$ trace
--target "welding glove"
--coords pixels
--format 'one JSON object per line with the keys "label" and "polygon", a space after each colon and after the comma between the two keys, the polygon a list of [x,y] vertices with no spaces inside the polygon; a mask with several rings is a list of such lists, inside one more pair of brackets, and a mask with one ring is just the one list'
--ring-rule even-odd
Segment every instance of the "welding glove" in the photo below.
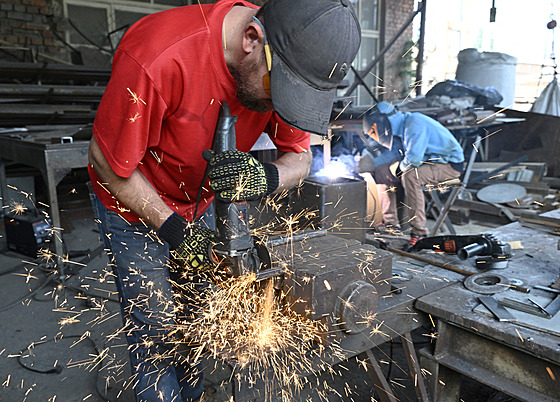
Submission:
{"label": "welding glove", "polygon": [[276,190],[279,184],[278,168],[273,164],[269,163],[261,163],[250,154],[236,150],[229,150],[215,155],[212,151],[206,150],[203,154],[204,159],[208,161],[210,166],[209,176],[211,189],[216,193],[216,197],[222,201],[226,202],[230,202],[250,200],[255,200],[272,193]]}
{"label": "welding glove", "polygon": [[173,213],[164,223],[158,231],[158,236],[169,243],[172,259],[180,265],[184,267],[190,267],[197,272],[213,268],[216,266],[211,257],[211,250],[215,236],[215,232],[202,226],[189,222],[177,213]]}

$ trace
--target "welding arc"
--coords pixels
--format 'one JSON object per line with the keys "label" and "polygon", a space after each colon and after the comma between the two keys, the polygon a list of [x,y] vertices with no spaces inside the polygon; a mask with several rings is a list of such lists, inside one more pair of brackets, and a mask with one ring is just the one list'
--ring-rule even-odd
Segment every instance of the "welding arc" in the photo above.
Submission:
{"label": "welding arc", "polygon": [[[398,249],[387,247],[386,246],[386,250],[394,253],[420,261],[445,269],[467,276],[473,275],[476,273],[455,266],[446,264],[436,261]],[[529,289],[516,285],[509,285],[510,288],[525,293],[529,293]]]}

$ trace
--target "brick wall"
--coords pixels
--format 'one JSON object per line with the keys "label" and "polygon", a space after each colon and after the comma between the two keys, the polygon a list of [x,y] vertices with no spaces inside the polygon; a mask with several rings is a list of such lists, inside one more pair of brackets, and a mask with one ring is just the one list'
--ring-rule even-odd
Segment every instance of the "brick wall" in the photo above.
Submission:
{"label": "brick wall", "polygon": [[62,29],[56,27],[56,21],[61,13],[61,6],[57,0],[2,0],[0,4],[0,44],[1,48],[0,55],[0,61],[42,61],[54,58],[69,61],[70,54],[68,50],[56,37],[55,32],[62,38],[64,34]]}
{"label": "brick wall", "polygon": [[[416,54],[415,49],[408,53],[407,56],[403,57],[410,47],[409,41],[413,38],[412,23],[384,56],[384,65],[383,84],[385,88],[385,93],[380,97],[386,100],[403,99],[412,89],[411,83],[415,80],[406,72],[411,70],[410,63],[406,66],[406,60],[412,55]],[[393,38],[410,16],[414,8],[414,0],[385,0],[385,15],[384,25],[385,29],[384,38],[384,43],[381,44],[380,49]],[[416,65],[415,62],[411,69],[415,72]],[[419,20],[420,16],[415,17]]]}

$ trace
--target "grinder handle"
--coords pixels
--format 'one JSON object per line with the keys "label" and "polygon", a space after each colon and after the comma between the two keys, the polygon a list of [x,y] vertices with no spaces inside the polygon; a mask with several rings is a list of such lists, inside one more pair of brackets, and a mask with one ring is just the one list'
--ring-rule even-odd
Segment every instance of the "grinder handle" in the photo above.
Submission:
{"label": "grinder handle", "polygon": [[237,120],[237,116],[231,116],[230,109],[228,103],[224,101],[220,110],[214,138],[215,138],[214,151],[217,153],[221,153],[230,150],[236,150],[236,141],[235,124]]}

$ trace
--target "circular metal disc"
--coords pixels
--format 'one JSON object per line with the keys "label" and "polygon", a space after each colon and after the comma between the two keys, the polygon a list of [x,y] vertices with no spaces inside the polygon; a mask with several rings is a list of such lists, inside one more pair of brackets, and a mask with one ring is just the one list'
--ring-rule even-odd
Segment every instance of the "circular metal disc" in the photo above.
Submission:
{"label": "circular metal disc", "polygon": [[477,198],[482,201],[492,203],[505,203],[512,202],[523,197],[526,193],[526,189],[522,186],[517,184],[504,183],[500,183],[487,186],[483,188],[477,192]]}
{"label": "circular metal disc", "polygon": [[335,308],[335,316],[342,330],[349,334],[356,334],[364,331],[367,327],[369,322],[377,312],[379,299],[376,289],[373,285],[362,280],[358,280],[346,286],[339,295]]}
{"label": "circular metal disc", "polygon": [[508,278],[505,277],[505,276],[494,273],[480,273],[478,274],[472,275],[466,278],[464,282],[464,286],[468,289],[474,292],[482,294],[493,294],[497,293],[502,292],[509,289],[511,284]]}

